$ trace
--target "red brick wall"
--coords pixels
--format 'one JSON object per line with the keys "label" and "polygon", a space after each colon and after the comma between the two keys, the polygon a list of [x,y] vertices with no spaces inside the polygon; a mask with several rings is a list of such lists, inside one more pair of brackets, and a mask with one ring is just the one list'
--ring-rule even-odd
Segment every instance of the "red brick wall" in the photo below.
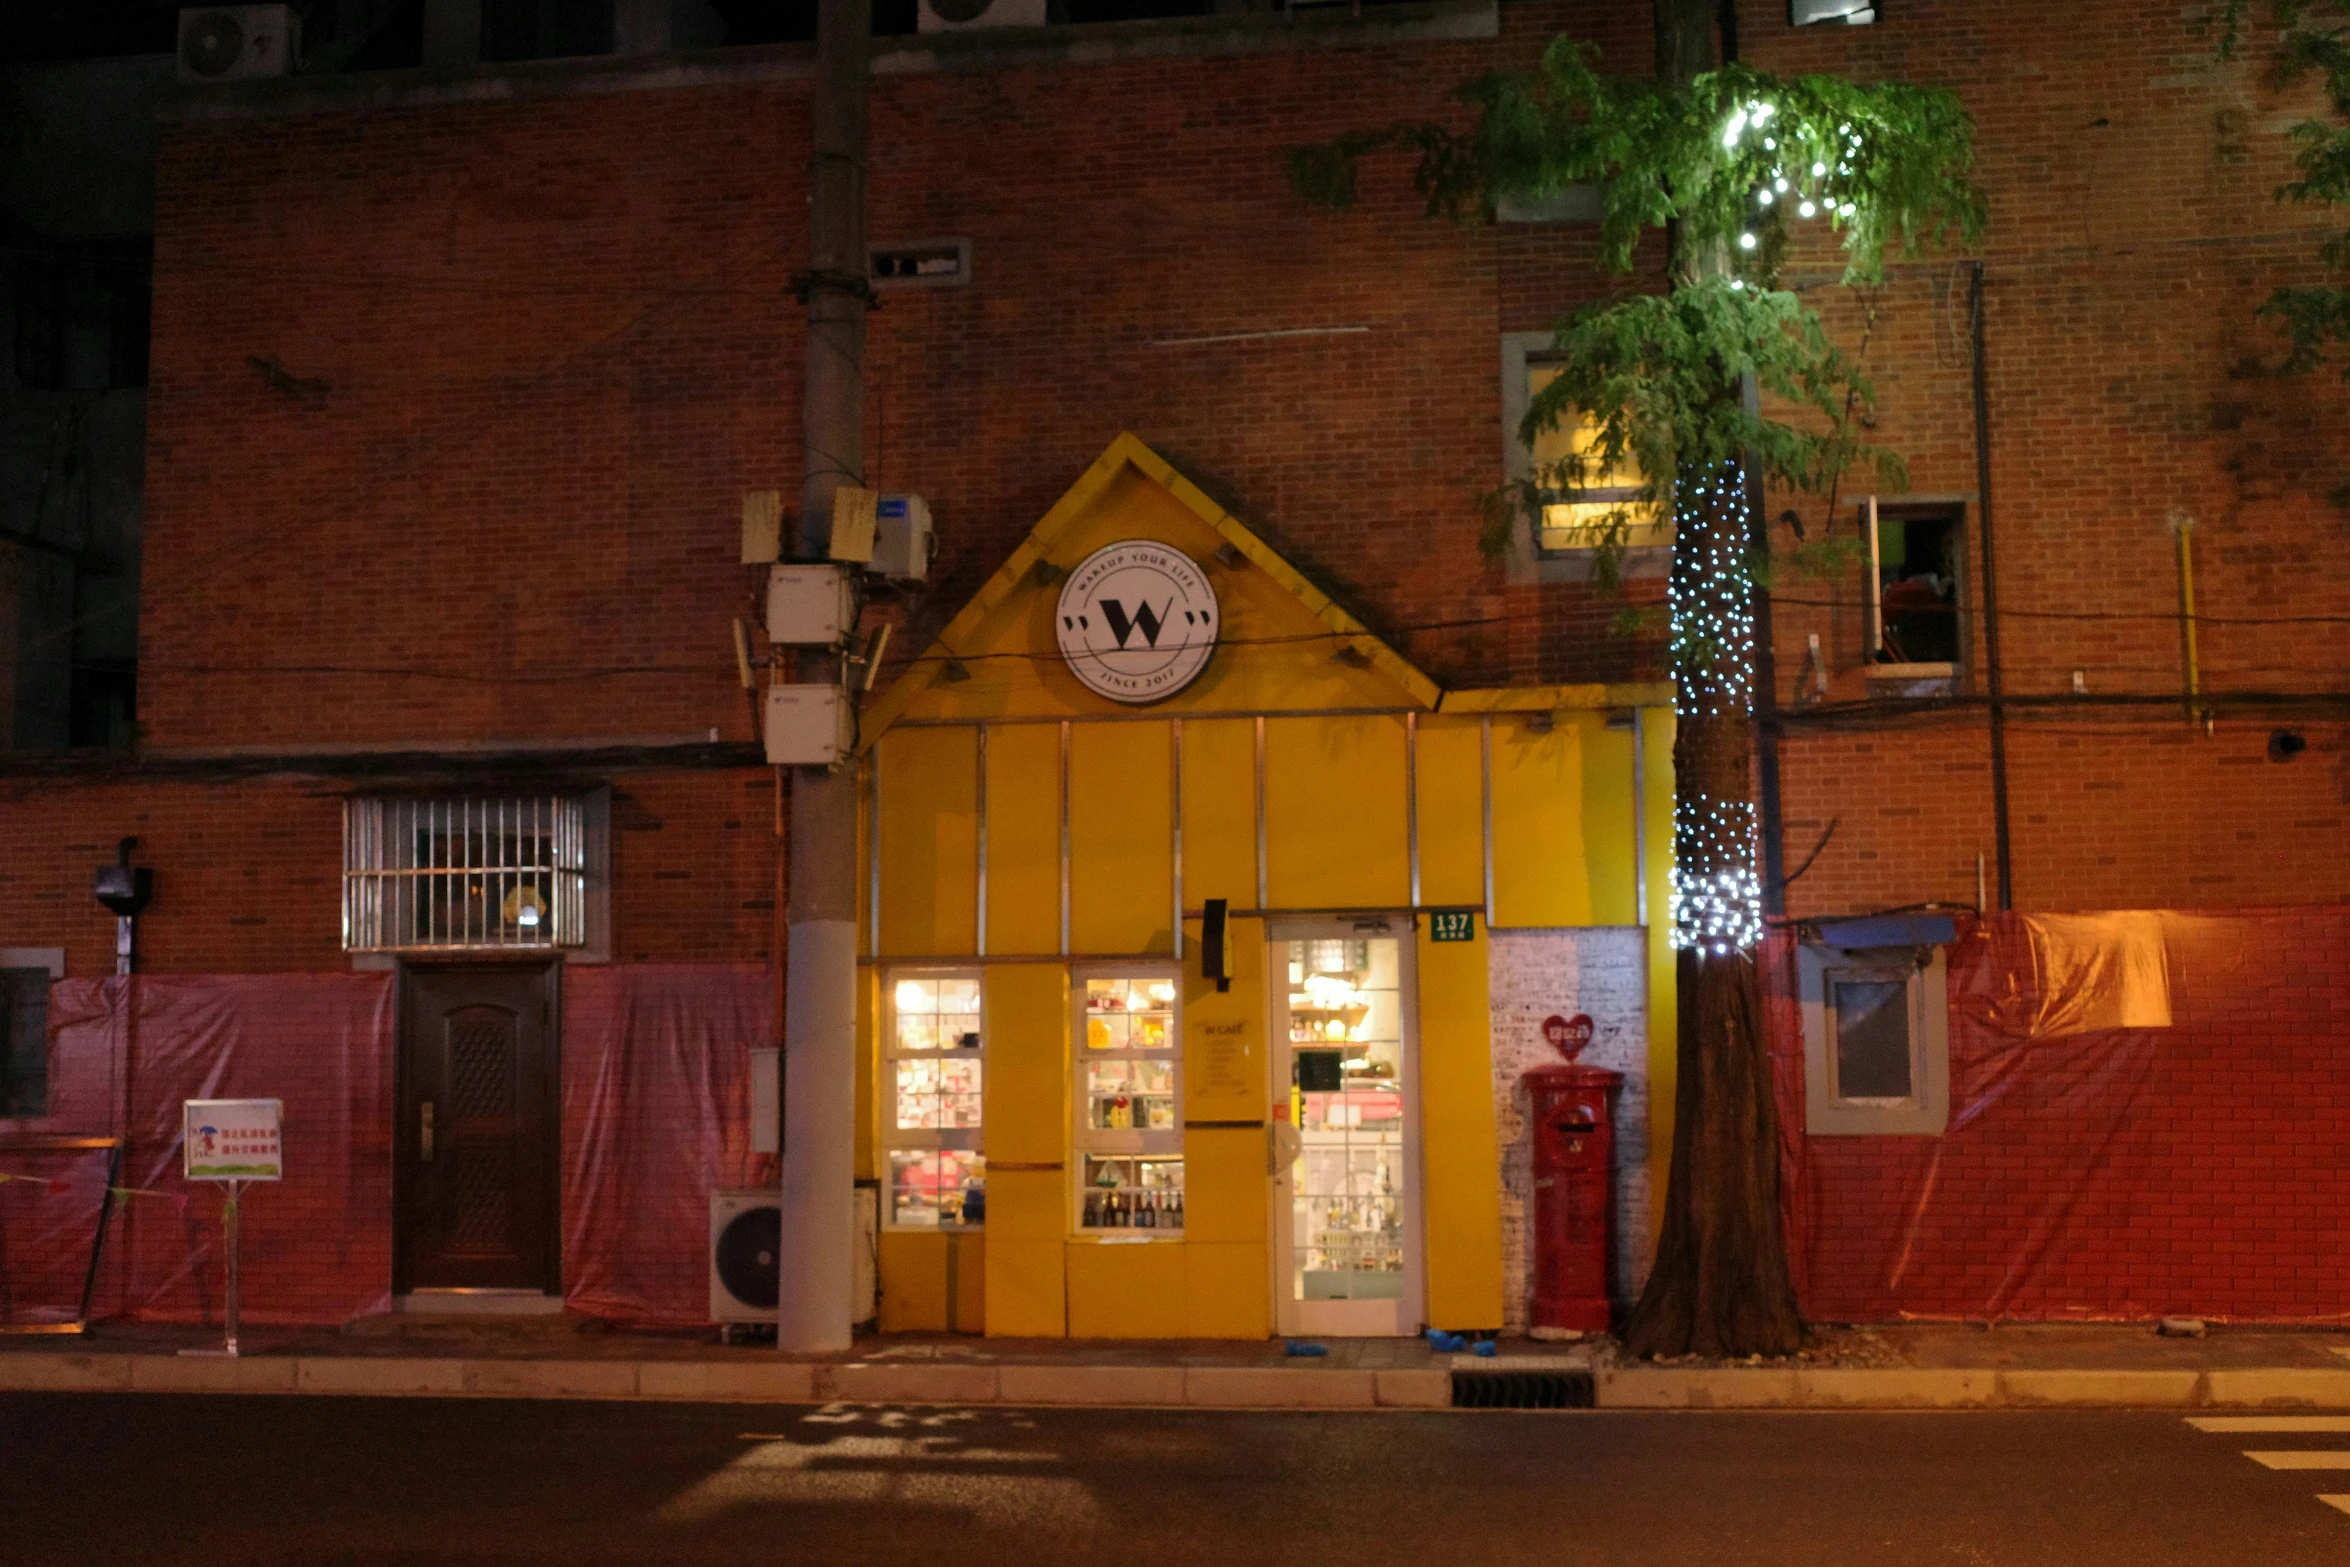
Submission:
{"label": "red brick wall", "polygon": [[[342,801],[370,787],[347,779],[273,777],[235,782],[12,782],[0,792],[0,946],[64,947],[70,976],[112,972],[115,922],[90,895],[92,874],[124,835],[139,835],[138,863],[154,868],[157,894],[138,926],[139,970],[160,975],[347,970],[341,930]],[[764,961],[771,947],[775,859],[773,775],[757,768],[732,771],[623,773],[612,778],[613,957],[628,962]]]}
{"label": "red brick wall", "polygon": [[1768,950],[1774,1051],[1796,1068],[1781,1074],[1781,1116],[1797,1158],[1787,1203],[1804,1310],[1815,1319],[2143,1317],[2174,1313],[2229,1319],[2337,1319],[2350,1314],[2350,1260],[2339,1222],[2350,1188],[2350,913],[2312,909],[2217,917],[2182,926],[2170,944],[2172,1026],[2034,1039],[2014,1023],[2013,990],[2033,988],[2027,943],[2016,920],[1963,932],[1951,951],[1951,1125],[1942,1137],[1803,1136],[1800,1024],[1794,1008],[1791,946],[1779,937]]}

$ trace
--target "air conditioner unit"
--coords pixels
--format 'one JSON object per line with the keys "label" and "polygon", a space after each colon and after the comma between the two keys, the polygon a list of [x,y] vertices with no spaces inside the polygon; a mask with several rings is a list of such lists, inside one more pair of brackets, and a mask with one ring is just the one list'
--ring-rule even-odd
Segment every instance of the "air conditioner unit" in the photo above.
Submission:
{"label": "air conditioner unit", "polygon": [[870,568],[874,573],[895,581],[919,582],[925,580],[936,549],[931,512],[922,496],[910,494],[883,494],[877,500],[875,542]]}
{"label": "air conditioner unit", "polygon": [[177,74],[182,82],[205,83],[289,75],[299,58],[299,19],[287,4],[208,7],[180,10],[178,20]]}
{"label": "air conditioner unit", "polygon": [[920,0],[918,30],[923,33],[1014,27],[1045,27],[1049,21],[1047,0]]}
{"label": "air conditioner unit", "polygon": [[774,1323],[779,1302],[780,1198],[773,1188],[713,1191],[710,1200],[710,1319],[716,1323]]}

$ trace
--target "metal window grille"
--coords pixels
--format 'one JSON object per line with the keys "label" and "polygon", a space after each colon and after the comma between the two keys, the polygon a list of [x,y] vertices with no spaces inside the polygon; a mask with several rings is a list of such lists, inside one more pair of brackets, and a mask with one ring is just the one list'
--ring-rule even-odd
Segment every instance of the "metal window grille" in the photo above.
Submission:
{"label": "metal window grille", "polygon": [[544,950],[582,945],[585,939],[586,842],[582,806],[577,799],[547,798],[380,799],[347,801],[345,813],[344,945],[350,951],[485,950]]}

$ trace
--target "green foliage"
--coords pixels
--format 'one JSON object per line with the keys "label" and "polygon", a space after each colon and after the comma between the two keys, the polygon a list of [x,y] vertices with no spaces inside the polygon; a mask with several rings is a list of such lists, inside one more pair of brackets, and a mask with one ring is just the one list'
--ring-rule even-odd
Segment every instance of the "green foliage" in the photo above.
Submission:
{"label": "green foliage", "polygon": [[[2303,120],[2286,132],[2300,177],[2281,185],[2275,194],[2280,202],[2350,205],[2350,114],[2350,0],[2273,0],[2261,8],[2280,34],[2271,79],[2279,87],[2313,76],[2319,81],[2335,119]],[[2328,358],[2335,346],[2350,341],[2350,290],[2339,286],[2279,287],[2259,311],[2283,332],[2289,345],[2284,368],[2292,374],[2311,371]],[[2223,12],[2219,55],[2224,59],[2236,55],[2254,10],[2254,0],[2228,0]],[[2350,272],[2350,230],[2330,237],[2320,248],[2320,259],[2328,268]]]}
{"label": "green foliage", "polygon": [[[1600,193],[1602,258],[1616,270],[1629,270],[1642,231],[1675,225],[1686,278],[1710,250],[1726,250],[1738,276],[1765,283],[1785,232],[1807,198],[1840,235],[1849,280],[1875,279],[1888,253],[1908,254],[1952,236],[1972,239],[1984,220],[1983,196],[1971,182],[1972,122],[1961,101],[1946,91],[1897,83],[1861,84],[1823,75],[1781,79],[1737,63],[1700,76],[1685,90],[1649,78],[1601,75],[1591,46],[1564,36],[1551,43],[1534,73],[1491,73],[1464,84],[1456,95],[1478,112],[1466,132],[1429,122],[1400,122],[1290,153],[1292,188],[1316,204],[1343,209],[1355,200],[1357,162],[1372,152],[1402,149],[1419,154],[1415,182],[1432,215],[1488,216],[1502,197],[1540,198],[1585,185]],[[1752,252],[1737,243],[1745,233],[1756,236]]]}
{"label": "green foliage", "polygon": [[[1889,488],[1901,485],[1899,460],[1854,438],[1855,421],[1874,401],[1867,379],[1796,296],[1773,287],[1792,232],[1813,221],[1828,224],[1841,244],[1848,284],[1879,279],[1886,257],[1981,233],[1985,199],[1971,181],[1972,122],[1962,103],[1945,90],[1817,76],[1783,79],[1734,63],[1677,87],[1649,77],[1602,75],[1590,45],[1559,37],[1532,73],[1492,73],[1463,84],[1456,95],[1476,112],[1467,129],[1413,120],[1351,134],[1289,154],[1291,186],[1306,200],[1338,210],[1354,205],[1360,161],[1383,150],[1416,154],[1415,185],[1431,215],[1486,221],[1504,197],[1542,198],[1587,185],[1600,196],[1600,256],[1613,270],[1630,271],[1645,231],[1669,230],[1675,251],[1669,295],[1631,294],[1577,309],[1557,329],[1561,373],[1534,397],[1518,436],[1531,448],[1540,434],[1587,413],[1600,426],[1586,458],[1561,460],[1487,498],[1485,542],[1490,554],[1505,548],[1518,519],[1589,490],[1598,477],[1630,457],[1651,482],[1599,525],[1595,554],[1602,582],[1613,583],[1626,539],[1641,517],[1670,504],[1675,477],[1753,459],[1766,481],[1807,492],[1829,491],[1856,463],[1873,467]],[[1750,374],[1763,395],[1806,412],[1805,425],[1746,413],[1737,390]]]}

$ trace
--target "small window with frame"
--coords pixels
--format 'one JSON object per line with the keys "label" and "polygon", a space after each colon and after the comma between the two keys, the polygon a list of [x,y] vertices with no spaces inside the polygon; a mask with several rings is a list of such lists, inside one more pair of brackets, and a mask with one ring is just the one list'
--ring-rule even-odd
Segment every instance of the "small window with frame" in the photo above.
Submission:
{"label": "small window with frame", "polygon": [[[1596,574],[1598,550],[1609,542],[1622,546],[1615,567],[1622,578],[1661,577],[1669,571],[1673,527],[1668,507],[1643,497],[1648,479],[1631,457],[1603,466],[1596,455],[1599,421],[1583,413],[1537,434],[1531,446],[1522,438],[1524,421],[1535,397],[1560,373],[1561,364],[1550,332],[1504,333],[1501,354],[1504,478],[1513,493],[1531,483],[1542,498],[1531,517],[1522,508],[1513,519],[1505,562],[1511,582],[1588,581]],[[1559,483],[1561,474],[1573,474],[1571,486]]]}
{"label": "small window with frame", "polygon": [[1080,1164],[1073,1219],[1079,1234],[1121,1233],[1179,1239],[1184,1225],[1184,1175],[1181,1085],[1180,975],[1171,965],[1138,965],[1078,975],[1073,986],[1075,1142]]}
{"label": "small window with frame", "polygon": [[1940,1135],[1947,1126],[1949,1089],[1946,959],[1940,946],[1848,949],[1808,944],[1798,950],[1806,1061],[1806,1131],[1812,1135]]}
{"label": "small window with frame", "polygon": [[885,1223],[899,1229],[975,1228],[984,1222],[982,977],[978,971],[900,971],[891,972],[887,1000],[884,1130],[887,1183]]}
{"label": "small window with frame", "polygon": [[48,1005],[51,985],[63,976],[63,949],[0,948],[0,1120],[36,1120],[48,1114]]}

